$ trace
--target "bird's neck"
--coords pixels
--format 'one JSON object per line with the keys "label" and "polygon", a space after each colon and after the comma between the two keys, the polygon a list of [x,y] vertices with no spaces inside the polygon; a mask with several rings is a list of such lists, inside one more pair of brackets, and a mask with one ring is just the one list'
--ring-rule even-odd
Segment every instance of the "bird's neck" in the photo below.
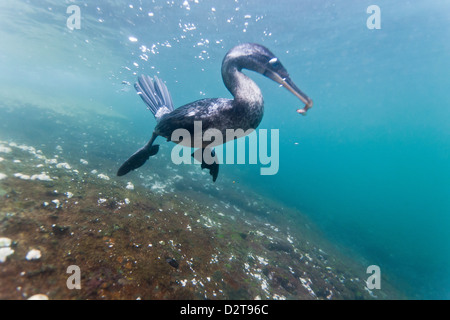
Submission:
{"label": "bird's neck", "polygon": [[230,92],[233,96],[238,105],[245,106],[252,109],[262,109],[264,103],[262,94],[260,89],[255,82],[243,73],[242,74],[241,69],[234,65],[229,65],[227,66],[223,66],[222,71],[222,75],[225,85]]}

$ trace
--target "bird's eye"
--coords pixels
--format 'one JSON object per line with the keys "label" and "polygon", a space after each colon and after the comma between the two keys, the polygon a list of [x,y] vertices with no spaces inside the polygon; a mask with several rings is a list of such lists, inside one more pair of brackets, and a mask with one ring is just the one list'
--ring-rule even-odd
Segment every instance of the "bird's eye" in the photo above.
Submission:
{"label": "bird's eye", "polygon": [[275,57],[269,60],[269,64],[273,67],[272,68],[276,69],[280,68],[281,64],[279,60],[277,60],[279,59]]}
{"label": "bird's eye", "polygon": [[275,57],[269,60],[269,62],[270,64],[274,66],[274,65],[278,64],[278,59]]}

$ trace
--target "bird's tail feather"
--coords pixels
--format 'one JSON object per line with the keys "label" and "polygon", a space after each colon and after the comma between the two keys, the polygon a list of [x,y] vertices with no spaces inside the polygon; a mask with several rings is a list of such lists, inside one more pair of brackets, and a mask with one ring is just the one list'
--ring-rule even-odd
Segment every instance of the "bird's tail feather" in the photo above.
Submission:
{"label": "bird's tail feather", "polygon": [[155,76],[153,80],[150,76],[142,75],[138,77],[138,81],[135,85],[135,89],[157,120],[159,120],[164,114],[169,113],[174,110],[173,106],[173,102],[169,92],[165,84],[159,78]]}

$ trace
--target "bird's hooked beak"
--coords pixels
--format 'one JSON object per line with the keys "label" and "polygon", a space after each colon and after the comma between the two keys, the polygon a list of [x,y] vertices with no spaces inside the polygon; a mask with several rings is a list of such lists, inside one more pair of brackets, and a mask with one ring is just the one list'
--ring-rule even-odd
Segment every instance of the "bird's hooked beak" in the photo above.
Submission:
{"label": "bird's hooked beak", "polygon": [[306,115],[307,110],[313,107],[313,101],[295,85],[295,83],[288,77],[283,78],[278,74],[275,72],[270,73],[270,78],[284,87],[301,100],[305,105],[305,107],[301,109],[297,109],[298,114]]}

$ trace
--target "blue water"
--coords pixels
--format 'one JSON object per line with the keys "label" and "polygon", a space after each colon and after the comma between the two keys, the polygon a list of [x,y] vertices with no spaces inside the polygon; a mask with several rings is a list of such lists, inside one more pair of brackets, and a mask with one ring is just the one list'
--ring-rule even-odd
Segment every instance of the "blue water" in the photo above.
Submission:
{"label": "blue water", "polygon": [[[226,165],[220,174],[234,175],[235,179],[267,196],[299,209],[318,224],[327,238],[372,264],[379,265],[397,287],[415,299],[450,299],[450,158],[450,79],[450,3],[446,1],[307,1],[301,0],[279,1],[158,1],[21,1],[0,2],[0,95],[3,101],[31,102],[50,108],[59,108],[73,114],[80,110],[120,116],[132,127],[127,134],[138,142],[129,149],[134,150],[148,139],[155,122],[131,86],[139,74],[157,75],[166,82],[176,106],[207,97],[232,97],[222,83],[220,67],[224,54],[237,43],[254,42],[263,44],[278,56],[296,84],[314,100],[314,107],[305,118],[294,112],[300,105],[295,97],[269,80],[247,71],[264,93],[265,115],[259,128],[280,130],[280,165],[278,175],[261,177],[258,165]],[[365,24],[369,16],[365,9],[374,3],[381,8],[381,30],[369,30]],[[68,30],[66,9],[73,3],[81,8],[81,29]]]}

